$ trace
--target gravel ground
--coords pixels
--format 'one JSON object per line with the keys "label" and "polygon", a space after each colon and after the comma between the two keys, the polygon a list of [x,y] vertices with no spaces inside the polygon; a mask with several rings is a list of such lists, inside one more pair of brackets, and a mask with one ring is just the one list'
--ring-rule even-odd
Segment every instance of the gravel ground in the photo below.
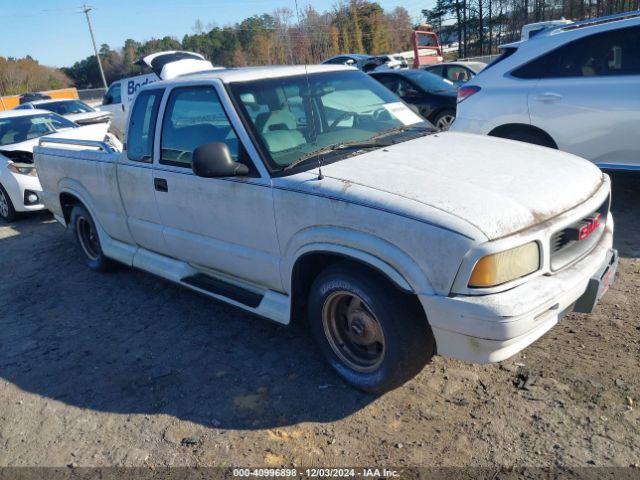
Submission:
{"label": "gravel ground", "polygon": [[617,224],[616,245],[622,256],[617,280],[593,315],[572,314],[527,350],[502,364],[472,365],[437,357],[413,381],[381,397],[362,394],[344,385],[328,368],[303,325],[281,328],[144,273],[123,267],[107,275],[87,270],[70,236],[45,213],[0,227],[0,466],[281,466],[549,466],[571,468],[578,466],[627,466],[640,464],[640,410],[637,405],[640,382],[640,221],[640,177],[614,177],[614,212]]}

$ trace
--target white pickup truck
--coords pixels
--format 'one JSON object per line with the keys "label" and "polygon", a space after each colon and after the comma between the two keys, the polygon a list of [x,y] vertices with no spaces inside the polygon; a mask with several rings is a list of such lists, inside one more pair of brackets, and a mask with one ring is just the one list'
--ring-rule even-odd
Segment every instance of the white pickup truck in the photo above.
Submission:
{"label": "white pickup truck", "polygon": [[35,160],[44,191],[44,201],[59,222],[73,231],[91,268],[104,271],[113,260],[151,273],[284,325],[305,315],[328,361],[345,380],[361,390],[380,392],[393,388],[413,377],[435,353],[471,362],[494,362],[506,359],[535,341],[570,311],[590,312],[614,278],[618,256],[612,248],[613,220],[610,211],[610,179],[592,164],[573,155],[523,143],[459,133],[438,133],[377,81],[350,67],[326,65],[232,69],[186,75],[142,88],[130,113],[124,152],[113,152],[108,145],[96,143],[102,150],[71,151],[49,146],[36,147]]}

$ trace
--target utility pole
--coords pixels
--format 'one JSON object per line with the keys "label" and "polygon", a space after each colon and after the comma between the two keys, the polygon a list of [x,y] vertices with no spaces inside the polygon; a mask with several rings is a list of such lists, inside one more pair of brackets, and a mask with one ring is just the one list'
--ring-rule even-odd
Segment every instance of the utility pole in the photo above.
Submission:
{"label": "utility pole", "polygon": [[101,62],[95,40],[91,22],[90,20],[89,13],[93,8],[85,4],[83,7],[83,12],[85,13],[90,33],[93,45],[96,58],[99,68],[104,87],[106,90],[108,86]]}

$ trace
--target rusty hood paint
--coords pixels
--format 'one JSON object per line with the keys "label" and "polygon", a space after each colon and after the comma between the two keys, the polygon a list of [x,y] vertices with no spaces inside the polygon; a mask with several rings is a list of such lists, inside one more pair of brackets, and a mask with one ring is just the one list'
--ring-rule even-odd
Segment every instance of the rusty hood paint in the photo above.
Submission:
{"label": "rusty hood paint", "polygon": [[591,163],[576,156],[547,148],[490,137],[449,132],[432,135],[348,158],[323,167],[323,175],[350,184],[356,184],[387,193],[389,206],[393,205],[395,197],[403,197],[435,208],[464,220],[481,231],[490,239],[500,238],[546,221],[578,205],[593,195],[603,182],[603,173]]}

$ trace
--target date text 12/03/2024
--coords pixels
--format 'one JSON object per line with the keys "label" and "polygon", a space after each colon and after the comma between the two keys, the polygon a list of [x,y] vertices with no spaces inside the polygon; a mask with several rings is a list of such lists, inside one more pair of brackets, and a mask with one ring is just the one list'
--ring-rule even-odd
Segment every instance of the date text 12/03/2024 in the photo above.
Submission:
{"label": "date text 12/03/2024", "polygon": [[291,468],[284,468],[280,469],[274,468],[259,468],[255,469],[245,468],[234,468],[232,472],[234,477],[244,477],[289,478],[301,476],[311,478],[327,478],[350,477],[375,478],[394,478],[400,475],[397,470],[385,468],[362,468],[358,469],[352,468],[309,468],[300,470]]}

